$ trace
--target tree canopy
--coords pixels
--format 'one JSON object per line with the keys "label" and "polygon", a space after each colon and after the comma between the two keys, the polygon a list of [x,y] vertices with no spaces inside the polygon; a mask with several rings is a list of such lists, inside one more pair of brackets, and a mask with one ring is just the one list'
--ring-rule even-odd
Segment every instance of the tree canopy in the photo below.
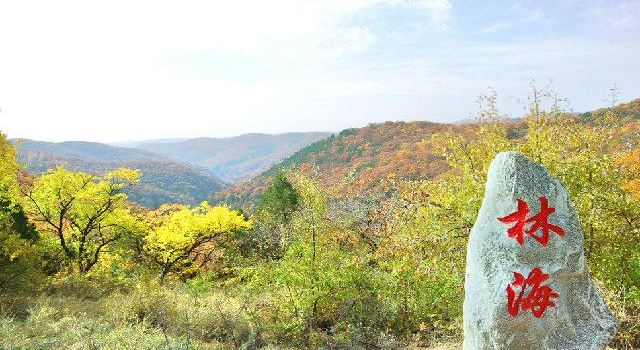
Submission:
{"label": "tree canopy", "polygon": [[241,212],[232,210],[225,206],[210,206],[207,202],[203,202],[200,206],[193,208],[184,207],[176,211],[170,212],[158,226],[152,229],[146,238],[145,249],[155,263],[161,268],[160,275],[164,279],[169,273],[179,271],[186,272],[198,268],[198,263],[202,264],[207,261],[211,250],[203,248],[208,244],[212,244],[221,236],[244,230],[249,230],[253,227],[251,220],[247,220]]}
{"label": "tree canopy", "polygon": [[124,235],[135,230],[136,224],[127,200],[127,195],[122,192],[123,189],[139,180],[140,175],[138,171],[123,168],[112,171],[101,177],[80,172],[72,172],[59,167],[37,178],[30,189],[25,192],[24,206],[42,231],[49,234],[57,240],[67,260],[75,263],[79,272],[86,273],[97,263],[104,250]]}

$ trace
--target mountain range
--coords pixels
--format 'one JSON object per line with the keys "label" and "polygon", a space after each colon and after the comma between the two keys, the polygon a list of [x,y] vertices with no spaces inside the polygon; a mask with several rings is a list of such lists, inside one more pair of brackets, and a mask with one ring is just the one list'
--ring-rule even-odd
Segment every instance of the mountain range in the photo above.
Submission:
{"label": "mountain range", "polygon": [[126,167],[140,170],[142,174],[140,182],[127,191],[131,200],[141,205],[152,208],[156,207],[163,203],[179,203],[194,204],[203,200],[209,195],[223,188],[226,184],[221,180],[196,167],[172,160],[166,157],[142,150],[110,146],[100,143],[75,141],[58,143],[37,141],[25,139],[13,139],[19,161],[25,165],[27,170],[33,174],[40,174],[57,166],[61,166],[74,171],[81,171],[94,174],[101,174],[119,167]]}
{"label": "mountain range", "polygon": [[320,132],[299,132],[270,135],[256,133],[227,138],[197,138],[173,142],[166,140],[145,142],[134,144],[136,148],[152,152],[202,168],[210,174],[231,183],[250,179],[267,169],[272,165],[284,159],[300,149],[312,143],[330,136],[332,133]]}
{"label": "mountain range", "polygon": [[73,141],[55,143],[22,139],[13,139],[19,159],[31,174],[40,174],[58,166],[63,166],[71,170],[100,174],[119,167],[127,167],[140,170],[142,174],[141,181],[127,191],[131,201],[152,209],[164,203],[181,203],[193,205],[205,200],[215,193],[228,186],[227,182],[246,179],[276,163],[301,148],[319,139],[331,135],[327,133],[291,133],[275,135],[250,134],[224,139],[204,138],[181,140],[162,140],[132,143],[132,147],[122,147],[93,142]]}
{"label": "mountain range", "polygon": [[[176,203],[195,204],[207,199],[216,203],[222,202],[245,209],[251,210],[277,170],[301,170],[317,182],[341,195],[371,191],[379,193],[395,178],[408,180],[434,177],[446,169],[446,163],[423,141],[433,134],[444,131],[451,131],[463,134],[478,126],[473,123],[444,124],[417,121],[413,122],[388,122],[344,130],[338,134],[322,133],[291,133],[274,135],[260,134],[249,134],[228,138],[209,138],[153,140],[129,143],[124,147],[88,142],[68,142],[54,143],[20,139],[14,140],[19,158],[31,173],[38,174],[59,165],[78,171],[100,173],[122,166],[141,170],[143,174],[141,182],[129,191],[131,200],[152,209],[163,203]],[[626,127],[621,132],[640,129],[640,98],[630,102],[579,114],[585,122],[590,122],[593,116],[611,112]],[[518,134],[518,122],[514,119],[514,135]]]}

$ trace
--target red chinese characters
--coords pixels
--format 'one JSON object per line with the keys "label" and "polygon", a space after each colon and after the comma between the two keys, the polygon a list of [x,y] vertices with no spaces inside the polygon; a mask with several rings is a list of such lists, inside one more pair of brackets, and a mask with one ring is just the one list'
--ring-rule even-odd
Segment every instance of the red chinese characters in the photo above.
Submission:
{"label": "red chinese characters", "polygon": [[[516,198],[518,205],[517,211],[504,217],[497,219],[505,224],[516,223],[507,230],[509,237],[514,238],[520,245],[524,245],[524,237],[525,233],[535,239],[544,246],[547,246],[551,230],[561,237],[565,235],[564,229],[549,223],[549,216],[556,212],[555,208],[550,207],[547,197],[539,196],[540,206],[540,212],[529,218],[530,211],[527,203],[520,198]],[[540,236],[535,235],[538,230],[542,232]],[[532,224],[526,231],[524,230],[528,224]]]}
{"label": "red chinese characters", "polygon": [[[526,278],[518,272],[514,272],[515,280],[506,287],[507,297],[507,307],[509,315],[516,317],[521,312],[531,311],[534,317],[541,318],[547,308],[556,306],[554,299],[559,298],[559,294],[553,291],[551,287],[542,284],[550,278],[548,274],[543,273],[541,267],[535,267]],[[507,231],[508,236],[515,239],[520,245],[524,245],[525,234],[532,237],[544,247],[547,246],[550,236],[550,232],[555,232],[559,237],[564,237],[565,233],[561,227],[549,223],[549,216],[556,212],[555,208],[550,207],[548,199],[544,196],[539,196],[540,212],[530,217],[531,212],[527,203],[520,198],[516,198],[518,205],[517,211],[506,216],[497,218],[501,222],[507,224],[513,224]],[[537,231],[541,231],[541,235],[536,235]]]}
{"label": "red chinese characters", "polygon": [[552,307],[556,306],[555,302],[550,299],[554,298],[558,298],[559,294],[555,292],[547,285],[541,285],[549,278],[549,274],[544,274],[540,268],[536,266],[529,274],[526,278],[518,272],[514,272],[515,281],[508,285],[506,290],[508,299],[508,313],[514,317],[518,316],[520,311],[525,312],[530,310],[536,318],[540,318],[548,307]]}

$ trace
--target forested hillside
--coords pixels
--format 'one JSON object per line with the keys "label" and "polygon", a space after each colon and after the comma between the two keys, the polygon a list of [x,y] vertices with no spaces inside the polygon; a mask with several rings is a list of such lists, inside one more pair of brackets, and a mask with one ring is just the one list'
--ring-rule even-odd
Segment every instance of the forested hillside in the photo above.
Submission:
{"label": "forested hillside", "polygon": [[32,155],[39,155],[46,156],[50,155],[65,158],[75,159],[87,161],[102,162],[132,161],[147,160],[165,160],[167,158],[154,153],[141,150],[121,147],[117,147],[95,142],[78,141],[52,142],[47,142],[24,139],[14,139],[12,142],[21,156],[27,158]]}
{"label": "forested hillside", "polygon": [[384,192],[390,180],[416,180],[422,178],[433,178],[447,168],[445,160],[436,153],[424,140],[433,134],[446,131],[458,133],[470,132],[474,125],[454,125],[417,121],[415,122],[390,122],[379,124],[372,124],[366,127],[347,129],[338,134],[311,144],[272,167],[249,182],[239,184],[212,195],[213,202],[228,202],[247,209],[254,207],[274,174],[281,170],[299,169],[325,187],[330,188],[337,196],[346,197],[350,195],[366,192]]}
{"label": "forested hillside", "polygon": [[273,134],[246,134],[235,137],[225,138],[203,138],[191,139],[174,142],[169,141],[153,143],[141,143],[134,146],[137,148],[147,150],[205,169],[211,174],[229,182],[247,180],[257,175],[271,166],[311,143],[325,138],[331,135],[330,133],[317,132]]}
{"label": "forested hillside", "polygon": [[617,105],[612,108],[603,108],[590,112],[586,112],[582,114],[585,120],[591,121],[595,117],[600,117],[609,112],[613,112],[617,118],[621,121],[626,122],[631,122],[635,121],[640,120],[640,98],[628,102],[622,103]]}
{"label": "forested hillside", "polygon": [[228,203],[189,205],[166,204],[152,210],[130,203],[145,172],[121,167],[98,175],[61,168],[38,175],[26,175],[19,167],[13,146],[0,134],[0,341],[0,348],[49,349],[83,348],[96,349],[321,349],[438,349],[444,343],[461,348],[466,246],[484,195],[488,166],[499,152],[518,151],[546,167],[568,189],[584,233],[584,251],[592,277],[618,321],[618,332],[611,346],[616,349],[639,349],[640,345],[640,124],[626,104],[587,114],[568,113],[556,107],[545,109],[536,98],[518,122],[505,122],[495,106],[495,96],[488,96],[475,124],[462,126],[418,122],[377,124],[344,132],[308,146],[263,174],[249,192],[227,191],[227,200],[242,199],[255,203],[247,213]]}
{"label": "forested hillside", "polygon": [[[446,160],[428,140],[429,136],[437,133],[448,132],[465,138],[473,134],[478,128],[477,119],[474,123],[442,124],[418,121],[414,122],[388,122],[380,124],[372,124],[366,127],[347,129],[326,139],[314,143],[302,149],[264,172],[251,181],[233,186],[212,195],[212,201],[232,203],[248,210],[254,208],[273,175],[279,171],[297,169],[332,191],[336,196],[344,198],[364,193],[379,194],[386,191],[390,180],[413,180],[433,177],[448,169]],[[617,123],[626,126],[619,130],[621,140],[636,127],[636,123],[640,118],[640,98],[629,102],[620,104],[612,108],[605,108],[579,114],[563,113],[557,118],[573,118],[578,115],[586,123],[592,123],[594,118],[601,118],[607,113],[616,117]],[[511,139],[523,136],[526,131],[526,125],[523,119],[505,119],[501,116],[495,116],[503,120]]]}
{"label": "forested hillside", "polygon": [[69,142],[55,143],[21,139],[13,140],[18,156],[19,161],[24,164],[29,172],[37,175],[59,166],[75,171],[80,171],[95,174],[102,174],[120,167],[126,167],[139,170],[143,173],[139,182],[127,189],[130,199],[134,202],[149,208],[155,208],[164,203],[180,203],[194,205],[206,199],[212,193],[218,191],[226,185],[222,180],[216,178],[193,166],[169,159],[163,156],[142,150],[110,146],[98,143],[86,142]]}

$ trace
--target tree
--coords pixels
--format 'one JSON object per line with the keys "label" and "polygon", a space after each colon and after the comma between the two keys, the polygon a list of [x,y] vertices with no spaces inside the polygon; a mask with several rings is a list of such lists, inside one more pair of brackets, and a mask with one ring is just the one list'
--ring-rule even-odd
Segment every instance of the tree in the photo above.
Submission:
{"label": "tree", "polygon": [[256,252],[261,256],[277,259],[281,258],[285,250],[291,242],[291,239],[283,229],[290,221],[295,211],[300,207],[301,201],[300,194],[289,180],[283,171],[279,171],[273,177],[271,185],[266,189],[260,200],[256,213],[256,225],[254,229],[254,233],[247,241],[248,245],[252,251]]}
{"label": "tree", "polygon": [[14,148],[6,139],[5,135],[0,132],[0,292],[9,291],[13,293],[33,288],[41,274],[39,267],[38,257],[33,246],[39,236],[32,225],[28,221],[18,201],[19,189],[18,176],[19,166],[17,162]]}
{"label": "tree", "polygon": [[377,317],[382,309],[376,297],[379,282],[364,256],[369,250],[356,231],[348,226],[352,221],[333,220],[328,217],[344,217],[330,214],[329,202],[325,192],[304,175],[297,172],[287,175],[299,196],[298,209],[292,212],[288,223],[281,225],[281,230],[291,241],[279,259],[266,261],[246,268],[245,273],[251,275],[249,293],[253,295],[260,294],[270,306],[263,320],[275,320],[276,331],[297,340],[297,345],[307,348],[320,347],[319,343],[324,341],[319,335],[328,333],[339,328],[356,333],[375,325],[372,336],[378,336],[383,317]]}
{"label": "tree", "polygon": [[264,213],[275,223],[282,224],[288,223],[292,214],[299,206],[300,196],[294,187],[283,172],[278,172],[274,177],[272,183],[264,193],[260,201],[258,211]]}
{"label": "tree", "polygon": [[146,238],[145,250],[151,258],[161,269],[160,275],[161,281],[171,272],[185,272],[198,267],[196,261],[200,260],[200,265],[209,258],[210,250],[202,249],[207,245],[213,243],[222,236],[237,232],[252,229],[252,220],[247,220],[241,212],[232,210],[225,206],[210,206],[206,201],[199,206],[194,208],[183,207],[178,210],[170,210],[166,217],[156,227],[152,228]]}
{"label": "tree", "polygon": [[24,206],[42,231],[52,235],[58,242],[67,260],[76,264],[77,270],[81,273],[87,273],[99,260],[101,255],[109,246],[134,229],[136,222],[131,213],[124,190],[139,180],[140,173],[134,170],[122,168],[110,172],[101,177],[80,172],[73,172],[59,167],[44,174],[36,179],[31,189],[25,192]]}

